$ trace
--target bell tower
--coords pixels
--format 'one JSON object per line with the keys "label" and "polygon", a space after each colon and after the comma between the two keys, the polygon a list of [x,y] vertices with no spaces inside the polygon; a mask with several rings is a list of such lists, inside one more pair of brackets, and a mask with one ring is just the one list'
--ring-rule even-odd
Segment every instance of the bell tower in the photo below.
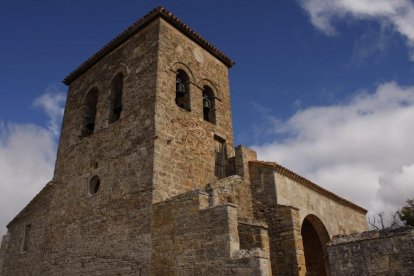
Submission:
{"label": "bell tower", "polygon": [[160,21],[160,30],[158,56],[157,84],[155,106],[154,175],[153,174],[154,202],[160,201],[181,193],[198,188],[205,187],[206,184],[224,176],[224,157],[233,155],[233,138],[228,75],[228,68],[234,63],[193,31],[186,31],[188,27],[183,24],[172,24],[168,18],[162,17]]}
{"label": "bell tower", "polygon": [[[46,266],[52,275],[65,265],[59,261],[65,259],[79,259],[79,255],[111,254],[111,259],[124,258],[140,262],[144,268],[150,259],[151,209],[153,204],[197,188],[204,188],[207,184],[225,176],[225,159],[233,155],[233,138],[228,75],[228,69],[234,64],[231,60],[165,9],[156,8],[110,42],[70,74],[63,82],[69,86],[53,182],[54,190],[50,205],[50,224],[52,229],[61,231],[50,231],[46,238],[46,251],[51,253]],[[116,239],[116,248],[122,247],[127,251],[119,252],[99,246],[111,246],[111,237],[121,232],[125,235],[122,239]],[[61,232],[67,233],[65,239],[60,239]],[[106,261],[104,255],[101,260],[97,259],[97,263]],[[73,253],[78,256],[62,256]]]}
{"label": "bell tower", "polygon": [[102,188],[110,188],[115,195],[119,190],[123,193],[152,188],[155,202],[205,185],[224,175],[224,158],[232,155],[233,139],[229,91],[228,68],[234,64],[231,60],[165,9],[156,8],[104,47],[63,80],[69,87],[55,173],[55,181],[69,185],[72,180],[79,185],[101,172]]}

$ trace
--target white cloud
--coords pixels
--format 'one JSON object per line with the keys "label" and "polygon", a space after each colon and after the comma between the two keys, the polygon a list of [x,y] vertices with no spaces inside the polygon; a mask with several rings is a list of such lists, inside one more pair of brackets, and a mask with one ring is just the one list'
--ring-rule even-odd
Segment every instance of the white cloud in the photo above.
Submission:
{"label": "white cloud", "polygon": [[56,141],[60,123],[62,116],[62,106],[66,96],[63,93],[56,91],[56,88],[52,87],[47,90],[47,93],[35,100],[35,105],[45,111],[49,118],[49,127],[45,127],[33,124],[18,124],[11,122],[7,122],[0,120],[0,222],[0,234],[5,233],[7,223],[24,208],[31,199],[43,188],[46,183],[52,179],[55,159],[56,155]]}
{"label": "white cloud", "polygon": [[328,35],[333,35],[337,33],[334,25],[335,21],[351,18],[357,20],[375,20],[381,23],[390,24],[394,30],[401,34],[406,40],[411,52],[411,59],[414,60],[414,3],[410,0],[299,0],[301,5],[309,15],[313,25]]}
{"label": "white cloud", "polygon": [[34,106],[40,108],[45,111],[49,118],[48,129],[52,131],[54,135],[58,135],[59,133],[61,120],[63,115],[64,109],[64,103],[66,98],[65,94],[60,92],[55,92],[58,90],[56,86],[51,86],[47,88],[46,93],[41,96],[34,101]]}
{"label": "white cloud", "polygon": [[402,206],[407,198],[414,198],[414,87],[402,87],[392,81],[381,85],[373,93],[361,92],[354,95],[350,101],[332,106],[310,107],[299,111],[286,121],[274,124],[277,120],[271,119],[270,128],[275,132],[288,137],[283,141],[276,141],[254,147],[258,152],[259,158],[278,162],[314,181],[320,185],[346,198],[359,204],[374,213],[384,210],[388,212],[393,211]]}

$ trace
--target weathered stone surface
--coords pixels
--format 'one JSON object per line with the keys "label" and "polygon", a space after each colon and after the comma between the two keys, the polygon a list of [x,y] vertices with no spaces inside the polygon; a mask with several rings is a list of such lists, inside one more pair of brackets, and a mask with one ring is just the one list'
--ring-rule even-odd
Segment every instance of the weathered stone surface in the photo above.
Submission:
{"label": "weathered stone surface", "polygon": [[[41,268],[40,264],[43,260],[43,253],[45,249],[45,239],[50,218],[48,213],[49,209],[50,201],[53,189],[53,185],[50,182],[42,191],[42,192],[32,200],[24,212],[8,225],[8,233],[3,241],[1,252],[0,254],[4,256],[4,265],[0,275],[27,275],[29,270],[32,275],[41,275]],[[27,225],[31,225],[30,236],[25,237],[25,229]],[[27,249],[23,250],[23,240],[27,238]]]}
{"label": "weathered stone surface", "polygon": [[[318,236],[313,242],[327,241],[326,236],[367,229],[363,209],[318,188],[311,189],[295,178],[268,167],[259,165],[255,151],[243,146],[233,147],[233,132],[231,114],[228,69],[232,62],[167,11],[161,8],[144,17],[65,79],[69,87],[55,171],[53,179],[8,226],[8,233],[3,239],[0,254],[0,275],[272,275],[304,275],[307,271],[302,234],[305,219]],[[178,70],[185,71],[189,79],[189,106],[185,109],[176,104],[176,78]],[[122,75],[122,85],[122,107],[119,120],[113,120],[113,80]],[[213,93],[215,121],[205,121],[203,111],[203,91],[207,85]],[[91,96],[90,91],[96,91],[97,98]],[[91,118],[95,118],[91,127]]]}
{"label": "weathered stone surface", "polygon": [[[248,275],[270,275],[270,265],[268,261],[268,247],[266,243],[267,231],[263,228],[263,239],[258,245],[248,249],[256,248],[259,252],[255,254],[254,251],[246,250],[241,254],[240,249],[240,243],[238,230],[240,226],[238,222],[236,205],[224,204],[209,207],[204,203],[208,201],[208,194],[196,191],[174,197],[166,201],[154,204],[153,209],[152,234],[152,245],[154,249],[151,257],[153,273],[157,275],[169,275],[177,273],[183,275],[198,273],[205,275],[225,275],[239,272]],[[258,258],[264,258],[265,263],[254,261]]]}
{"label": "weathered stone surface", "polygon": [[[228,158],[233,155],[233,136],[230,107],[230,100],[228,76],[228,68],[209,53],[190,40],[171,25],[161,19],[160,24],[159,46],[155,111],[156,137],[154,155],[154,182],[153,202],[158,202],[192,189],[201,188],[217,179],[214,173],[215,153],[215,136],[222,138],[226,144]],[[175,83],[176,73],[180,68],[190,76],[190,102],[191,112],[185,110],[174,104],[175,94]],[[216,124],[203,120],[202,91],[205,85],[210,86],[215,94],[216,116]],[[204,62],[200,63],[193,55],[193,49],[198,49],[199,55],[203,56]]]}
{"label": "weathered stone surface", "polygon": [[250,162],[250,173],[252,181],[252,188],[254,197],[258,199],[262,204],[269,205],[275,204],[296,207],[299,211],[299,219],[301,224],[308,215],[315,215],[322,221],[328,232],[330,237],[341,234],[348,234],[366,231],[368,227],[366,220],[366,211],[361,208],[355,208],[346,201],[340,201],[328,195],[332,193],[323,194],[317,190],[313,189],[278,171],[274,167],[262,162]]}
{"label": "weathered stone surface", "polygon": [[2,240],[0,248],[0,274],[3,270],[4,263],[6,256],[8,247],[10,236],[11,235],[7,234],[2,237]]}
{"label": "weathered stone surface", "polygon": [[329,242],[327,247],[329,263],[329,267],[332,275],[399,275],[404,276],[414,275],[414,228],[409,226],[401,228],[369,231],[357,234],[349,235],[336,236]]}

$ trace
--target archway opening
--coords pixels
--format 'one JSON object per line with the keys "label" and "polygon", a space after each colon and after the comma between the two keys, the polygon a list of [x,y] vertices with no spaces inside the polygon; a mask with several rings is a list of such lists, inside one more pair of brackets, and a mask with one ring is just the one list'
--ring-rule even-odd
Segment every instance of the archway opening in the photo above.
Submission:
{"label": "archway opening", "polygon": [[83,122],[81,133],[81,138],[87,137],[93,134],[95,129],[97,109],[98,95],[98,89],[94,88],[90,90],[85,98],[81,111],[82,118]]}
{"label": "archway opening", "polygon": [[304,220],[302,225],[301,232],[304,250],[306,267],[307,275],[323,276],[327,275],[325,258],[326,260],[326,243],[330,240],[329,235],[325,227],[318,217],[312,215],[308,215]]}
{"label": "archway opening", "polygon": [[188,76],[184,70],[178,69],[176,75],[176,94],[175,101],[178,106],[188,111],[192,110],[191,109],[190,104],[190,80]]}
{"label": "archway opening", "polygon": [[122,99],[123,93],[123,76],[120,72],[112,81],[111,85],[110,102],[110,104],[109,125],[119,120],[121,116],[121,114],[123,107]]}
{"label": "archway opening", "polygon": [[213,90],[208,86],[207,85],[203,87],[203,95],[202,93],[203,99],[203,119],[207,121],[214,124],[216,123],[215,106],[215,98]]}

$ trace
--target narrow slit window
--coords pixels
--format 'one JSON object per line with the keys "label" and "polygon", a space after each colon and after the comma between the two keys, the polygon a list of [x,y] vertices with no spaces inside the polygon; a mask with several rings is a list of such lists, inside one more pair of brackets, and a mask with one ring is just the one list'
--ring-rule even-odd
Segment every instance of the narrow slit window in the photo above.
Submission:
{"label": "narrow slit window", "polygon": [[176,76],[176,86],[175,101],[178,106],[188,111],[190,111],[190,92],[189,85],[190,83],[188,75],[182,70],[178,70]]}
{"label": "narrow slit window", "polygon": [[122,74],[118,74],[112,81],[110,99],[110,107],[109,124],[111,124],[119,120],[121,116],[121,113],[123,109],[122,99],[123,95],[123,76]]}
{"label": "narrow slit window", "polygon": [[90,90],[85,98],[84,103],[81,110],[82,114],[82,119],[83,121],[81,133],[81,138],[87,137],[93,134],[95,129],[95,124],[97,109],[98,91],[95,87],[94,89]]}
{"label": "narrow slit window", "polygon": [[223,139],[219,137],[215,137],[215,176],[219,179],[226,177],[225,176],[225,162],[227,157],[226,150],[226,141]]}
{"label": "narrow slit window", "polygon": [[23,239],[21,251],[23,253],[28,251],[29,242],[30,238],[31,224],[26,224],[28,225],[25,225],[23,236]]}

